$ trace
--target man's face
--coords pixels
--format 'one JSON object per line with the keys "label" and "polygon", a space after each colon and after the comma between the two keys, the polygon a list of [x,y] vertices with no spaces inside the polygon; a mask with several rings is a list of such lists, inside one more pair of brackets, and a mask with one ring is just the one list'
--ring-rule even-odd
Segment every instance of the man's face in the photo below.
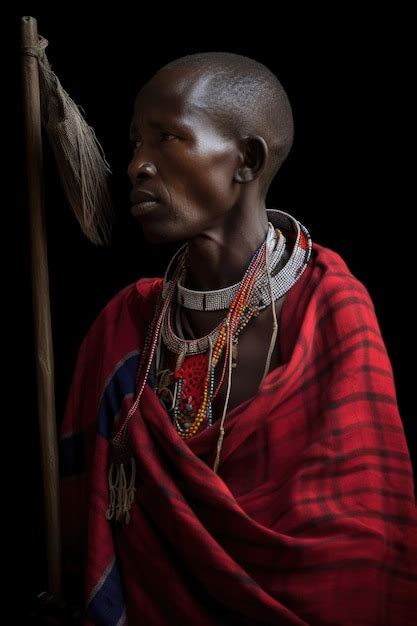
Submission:
{"label": "man's face", "polygon": [[[186,240],[221,225],[227,213],[236,206],[242,186],[233,179],[240,162],[237,141],[223,135],[218,124],[205,105],[206,79],[191,82],[186,70],[170,69],[153,78],[141,91],[136,99],[130,132],[134,154],[127,170],[133,186],[131,198],[133,204],[132,213],[142,224],[146,237],[152,242],[162,242]],[[148,191],[155,196],[157,202],[140,204],[141,200],[151,199],[140,193]]]}

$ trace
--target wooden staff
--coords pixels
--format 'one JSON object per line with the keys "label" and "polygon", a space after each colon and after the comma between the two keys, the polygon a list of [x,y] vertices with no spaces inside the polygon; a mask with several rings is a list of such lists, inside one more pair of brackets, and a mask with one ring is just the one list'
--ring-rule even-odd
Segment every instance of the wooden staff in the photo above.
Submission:
{"label": "wooden staff", "polygon": [[39,78],[36,51],[38,40],[37,21],[31,17],[22,17],[21,24],[23,99],[27,164],[27,178],[30,221],[32,294],[36,358],[37,398],[39,420],[47,548],[48,592],[59,595],[61,589],[61,561],[59,507],[59,483],[54,381],[54,362],[51,323],[44,197]]}

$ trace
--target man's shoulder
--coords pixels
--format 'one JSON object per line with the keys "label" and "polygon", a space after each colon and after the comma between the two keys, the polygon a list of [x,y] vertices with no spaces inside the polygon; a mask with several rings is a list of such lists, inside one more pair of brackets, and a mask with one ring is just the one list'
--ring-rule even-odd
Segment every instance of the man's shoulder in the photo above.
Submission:
{"label": "man's shoulder", "polygon": [[119,290],[102,308],[90,326],[83,342],[96,338],[97,340],[105,335],[114,337],[122,332],[126,334],[133,333],[147,323],[152,317],[159,291],[160,291],[163,279],[161,278],[149,278],[145,277],[133,282]]}
{"label": "man's shoulder", "polygon": [[313,241],[313,257],[316,264],[320,266],[328,273],[332,271],[337,271],[342,274],[344,273],[352,275],[347,263],[341,255],[336,250],[324,245]]}
{"label": "man's shoulder", "polygon": [[374,302],[366,285],[360,278],[353,273],[344,258],[334,250],[316,243],[313,247],[311,278],[313,282],[312,295],[320,310],[321,319],[330,321],[341,329],[346,330],[358,324],[360,319],[369,326],[379,330]]}
{"label": "man's shoulder", "polygon": [[98,319],[102,316],[109,317],[120,314],[120,311],[127,307],[136,306],[142,309],[155,300],[160,290],[163,279],[159,277],[155,278],[144,277],[126,286],[119,291],[108,301],[99,314]]}
{"label": "man's shoulder", "polygon": [[317,274],[320,283],[323,289],[329,288],[331,290],[338,287],[347,287],[350,289],[356,289],[369,298],[368,290],[360,278],[353,273],[348,264],[341,254],[333,249],[318,243],[313,243],[312,265]]}

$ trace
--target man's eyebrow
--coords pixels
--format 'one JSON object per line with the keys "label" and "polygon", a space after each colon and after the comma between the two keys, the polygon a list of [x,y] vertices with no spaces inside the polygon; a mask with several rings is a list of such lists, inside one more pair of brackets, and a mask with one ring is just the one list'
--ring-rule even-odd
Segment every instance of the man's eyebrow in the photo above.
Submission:
{"label": "man's eyebrow", "polygon": [[[169,128],[183,130],[185,131],[189,129],[188,125],[178,120],[173,120],[165,122],[160,122],[156,120],[149,120],[148,124],[152,128],[159,130],[161,130]],[[130,137],[138,132],[136,125],[132,124],[130,127],[129,131]]]}

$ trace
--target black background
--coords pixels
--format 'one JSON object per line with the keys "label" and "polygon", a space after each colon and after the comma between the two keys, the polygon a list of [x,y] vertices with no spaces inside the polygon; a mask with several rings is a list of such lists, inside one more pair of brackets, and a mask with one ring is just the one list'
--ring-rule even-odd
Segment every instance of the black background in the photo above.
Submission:
{"label": "black background", "polygon": [[80,341],[102,307],[118,290],[142,276],[160,276],[175,248],[148,245],[129,213],[129,181],[126,174],[130,153],[128,130],[135,92],[163,64],[185,54],[208,50],[229,51],[250,56],[267,65],[280,78],[292,103],[295,122],[294,147],[270,189],[268,205],[289,211],[307,226],[314,240],[339,252],[353,273],[367,286],[374,304],[394,371],[400,410],[415,467],[416,437],[414,397],[414,337],[415,237],[412,206],[407,187],[411,177],[411,162],[408,153],[411,113],[408,105],[413,82],[408,67],[408,17],[399,10],[367,16],[357,9],[305,13],[305,8],[288,17],[278,6],[276,14],[255,14],[254,8],[231,7],[237,14],[226,22],[221,8],[200,5],[169,13],[163,8],[140,7],[127,11],[100,8],[95,15],[85,13],[85,7],[66,5],[48,11],[27,3],[10,18],[8,32],[13,35],[12,106],[17,179],[10,210],[14,260],[6,269],[12,278],[12,321],[13,351],[17,359],[12,378],[17,384],[12,436],[18,443],[18,461],[22,476],[12,509],[25,528],[16,545],[18,574],[23,603],[45,584],[44,544],[31,309],[29,236],[19,66],[19,17],[27,14],[37,18],[39,33],[49,40],[48,57],[66,90],[84,110],[102,145],[113,170],[110,185],[118,218],[110,248],[96,248],[84,238],[65,201],[51,153],[45,138],[44,157],[50,279],[55,363],[57,420],[61,421]]}

